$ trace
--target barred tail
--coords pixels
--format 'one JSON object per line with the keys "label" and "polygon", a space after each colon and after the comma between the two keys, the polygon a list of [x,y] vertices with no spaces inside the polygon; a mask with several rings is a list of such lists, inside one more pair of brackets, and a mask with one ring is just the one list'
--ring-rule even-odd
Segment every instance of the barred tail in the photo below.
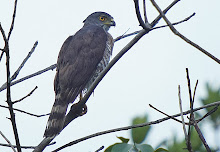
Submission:
{"label": "barred tail", "polygon": [[56,98],[50,114],[45,131],[44,136],[45,137],[52,137],[58,135],[63,128],[65,115],[67,110],[68,104],[64,102],[60,101],[58,96],[56,96]]}

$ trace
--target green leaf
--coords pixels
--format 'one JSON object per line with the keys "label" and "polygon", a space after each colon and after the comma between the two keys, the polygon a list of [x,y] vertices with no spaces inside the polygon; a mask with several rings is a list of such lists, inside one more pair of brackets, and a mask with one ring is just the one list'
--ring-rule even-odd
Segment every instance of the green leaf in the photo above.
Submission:
{"label": "green leaf", "polygon": [[[207,92],[208,94],[206,98],[201,99],[201,101],[204,105],[207,104],[217,101],[219,101],[220,99],[220,88],[216,89],[212,88],[207,82],[206,86]],[[211,119],[215,129],[217,129],[219,127],[220,121],[220,107],[219,109],[210,115],[209,118]],[[209,111],[215,107],[208,107],[210,108],[206,108],[206,111]]]}
{"label": "green leaf", "polygon": [[122,141],[122,143],[128,143],[128,142],[130,139],[122,137],[116,137]]}
{"label": "green leaf", "polygon": [[128,152],[131,148],[132,150],[133,145],[125,143],[119,143],[121,144],[117,144],[113,146],[111,152]]}
{"label": "green leaf", "polygon": [[169,152],[169,151],[163,148],[159,148],[154,151],[155,152]]}
{"label": "green leaf", "polygon": [[112,145],[107,148],[104,152],[112,152],[112,148],[116,145],[120,144],[122,143],[116,143]]}
{"label": "green leaf", "polygon": [[[132,138],[134,142],[134,143],[138,143],[139,144],[143,142],[147,136],[148,132],[149,134],[150,126],[147,126],[145,127],[136,128],[132,129]],[[144,123],[148,122],[147,121],[147,116],[143,116],[145,117],[137,117],[133,119],[132,124],[133,125]]]}
{"label": "green leaf", "polygon": [[139,151],[144,152],[154,152],[154,150],[150,145],[146,144],[135,144],[136,147]]}

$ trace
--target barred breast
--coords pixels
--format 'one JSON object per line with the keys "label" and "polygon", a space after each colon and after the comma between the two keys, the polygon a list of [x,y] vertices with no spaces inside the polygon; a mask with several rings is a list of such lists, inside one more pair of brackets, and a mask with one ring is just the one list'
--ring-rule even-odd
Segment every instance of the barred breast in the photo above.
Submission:
{"label": "barred breast", "polygon": [[108,64],[110,60],[110,58],[112,54],[112,50],[114,45],[114,41],[111,35],[107,32],[105,33],[107,33],[107,37],[106,48],[103,55],[103,58],[98,65],[96,71],[95,71],[86,85],[85,89],[84,90],[85,93],[90,87],[95,80],[103,70]]}

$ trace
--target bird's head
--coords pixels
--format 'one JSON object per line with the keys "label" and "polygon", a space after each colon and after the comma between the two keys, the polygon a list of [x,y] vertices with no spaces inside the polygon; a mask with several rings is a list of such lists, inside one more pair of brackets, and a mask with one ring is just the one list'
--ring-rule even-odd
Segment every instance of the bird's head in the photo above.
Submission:
{"label": "bird's head", "polygon": [[112,16],[107,13],[103,12],[95,12],[91,14],[83,21],[84,25],[97,25],[101,27],[106,31],[108,31],[111,26],[115,26],[116,24]]}

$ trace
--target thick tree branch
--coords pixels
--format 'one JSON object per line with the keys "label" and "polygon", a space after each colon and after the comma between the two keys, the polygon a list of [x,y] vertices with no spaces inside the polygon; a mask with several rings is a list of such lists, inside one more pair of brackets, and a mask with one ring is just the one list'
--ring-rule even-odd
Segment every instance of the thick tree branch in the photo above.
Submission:
{"label": "thick tree branch", "polygon": [[[140,10],[139,7],[139,0],[134,0],[136,14],[139,22],[140,24],[140,26],[143,26],[141,27],[147,31],[150,31],[152,26],[147,22],[144,22],[141,16]],[[144,20],[147,21],[147,19]]]}
{"label": "thick tree branch", "polygon": [[[133,45],[139,41],[139,39],[149,32],[144,29],[143,29],[118,53],[107,66],[101,73],[89,89],[85,95],[82,100],[81,99],[77,106],[81,105],[81,109],[85,104],[92,93],[98,84],[103,78],[106,74],[119,59],[130,49]],[[55,137],[51,138],[44,138],[40,144],[38,145],[34,151],[35,152],[40,152],[44,150],[45,148]],[[67,115],[65,119],[65,124],[67,124],[73,120],[74,119],[78,117],[78,113],[73,112],[75,111],[70,110],[70,111]],[[164,10],[164,14],[165,13],[176,4],[179,0],[175,0]],[[161,18],[160,14],[151,24],[151,27],[154,27]],[[70,113],[75,113],[75,115],[71,115]],[[74,109],[72,106],[71,109]]]}
{"label": "thick tree branch", "polygon": [[8,105],[10,114],[10,118],[12,125],[15,139],[17,147],[17,151],[20,152],[21,152],[21,150],[19,138],[16,124],[15,117],[13,110],[13,105],[11,99],[11,93],[10,88],[11,84],[10,77],[10,57],[9,50],[8,39],[7,41],[5,33],[1,25],[0,23],[0,30],[2,34],[5,44],[4,48],[6,55],[6,65],[7,81],[7,94],[6,92],[7,97],[7,101],[6,101]]}

